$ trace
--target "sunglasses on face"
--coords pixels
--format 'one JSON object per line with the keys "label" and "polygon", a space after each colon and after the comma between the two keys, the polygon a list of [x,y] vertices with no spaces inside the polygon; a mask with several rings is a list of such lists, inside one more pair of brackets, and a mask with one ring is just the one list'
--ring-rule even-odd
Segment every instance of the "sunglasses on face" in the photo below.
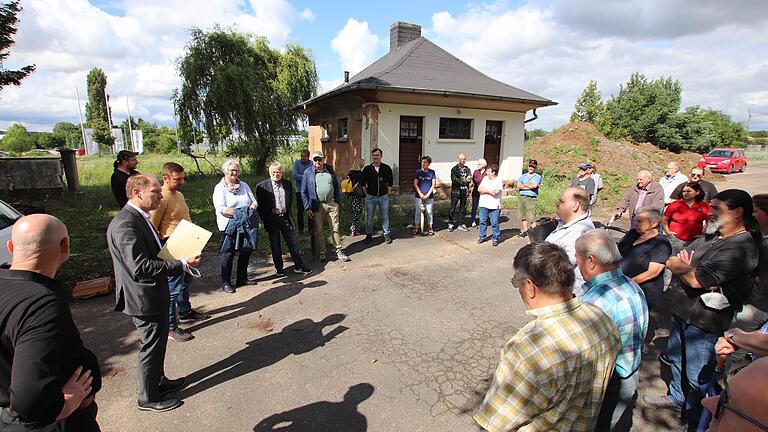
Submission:
{"label": "sunglasses on face", "polygon": [[727,410],[731,412],[737,416],[751,423],[759,428],[764,431],[768,431],[768,426],[751,417],[741,413],[737,411],[728,404],[728,398],[727,387],[720,395],[716,409],[714,415],[714,419],[719,419],[724,411],[722,410]]}
{"label": "sunglasses on face", "polygon": [[322,161],[322,158],[314,158],[313,161],[318,162]]}

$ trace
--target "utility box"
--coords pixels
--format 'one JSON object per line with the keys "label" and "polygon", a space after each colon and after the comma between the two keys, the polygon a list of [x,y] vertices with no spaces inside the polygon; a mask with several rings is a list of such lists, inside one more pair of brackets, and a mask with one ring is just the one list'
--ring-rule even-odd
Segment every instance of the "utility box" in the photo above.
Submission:
{"label": "utility box", "polygon": [[48,195],[52,193],[57,194],[64,190],[62,163],[60,157],[43,157],[41,158],[0,158],[0,192],[13,196],[31,193]]}

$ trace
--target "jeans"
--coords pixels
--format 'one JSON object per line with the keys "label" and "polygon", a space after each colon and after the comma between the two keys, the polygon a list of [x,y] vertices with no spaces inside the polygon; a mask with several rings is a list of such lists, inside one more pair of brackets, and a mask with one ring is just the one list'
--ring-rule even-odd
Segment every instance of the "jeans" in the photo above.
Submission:
{"label": "jeans", "polygon": [[[599,432],[604,431],[630,431],[632,423],[632,412],[634,408],[637,394],[639,375],[639,371],[637,371],[627,378],[622,378],[614,371],[606,389],[605,395],[601,406],[595,431]],[[617,427],[621,420],[621,424],[619,428]]]}
{"label": "jeans", "polygon": [[189,299],[189,286],[192,280],[192,276],[185,272],[181,276],[168,276],[168,283],[170,295],[169,312],[169,329],[174,331],[177,327],[177,306],[178,308],[178,316],[184,316],[190,313],[192,309]]}
{"label": "jeans", "polygon": [[480,239],[485,239],[487,229],[488,221],[489,217],[492,229],[492,239],[497,242],[500,238],[500,227],[499,225],[500,209],[488,209],[480,206],[479,212],[480,218],[479,231]]}
{"label": "jeans", "polygon": [[[234,256],[237,251],[233,248],[225,250],[222,247],[226,238],[226,234],[222,231],[219,248],[221,254],[220,259],[221,280],[223,284],[231,284],[231,275],[233,266]],[[249,248],[244,248],[239,251],[239,255],[236,269],[236,282],[243,282],[247,280],[247,272],[250,256],[253,250]],[[234,245],[234,241],[230,241],[229,243]]]}
{"label": "jeans", "polygon": [[271,222],[265,223],[265,228],[267,232],[270,243],[272,259],[276,270],[281,271],[283,267],[282,250],[280,236],[284,238],[295,267],[297,269],[303,268],[303,261],[299,252],[297,244],[297,237],[292,223],[288,214],[281,216],[274,216]]}
{"label": "jeans", "polygon": [[472,223],[476,222],[478,213],[479,203],[479,199],[480,195],[474,195],[473,193],[472,198],[471,219],[471,223]]}
{"label": "jeans", "polygon": [[368,195],[366,198],[366,234],[372,235],[373,231],[373,224],[374,208],[378,205],[382,228],[385,236],[390,236],[389,215],[388,217],[389,200],[387,195],[379,196],[374,196]]}
{"label": "jeans", "polygon": [[667,354],[671,362],[672,379],[669,385],[670,399],[681,407],[690,408],[687,400],[690,390],[695,386],[708,382],[711,378],[716,364],[714,347],[717,340],[720,335],[716,333],[709,333],[693,325],[685,323],[683,319],[673,314],[671,320]]}
{"label": "jeans", "polygon": [[451,190],[451,203],[449,209],[449,225],[453,225],[454,223],[463,224],[465,223],[466,207],[467,193],[467,189],[460,189],[456,190]]}
{"label": "jeans", "polygon": [[425,204],[426,211],[426,215],[425,220],[426,227],[432,226],[433,222],[433,203],[434,199],[432,198],[423,201],[419,197],[415,197],[415,203],[414,226],[418,227],[420,224],[421,206],[422,202]]}

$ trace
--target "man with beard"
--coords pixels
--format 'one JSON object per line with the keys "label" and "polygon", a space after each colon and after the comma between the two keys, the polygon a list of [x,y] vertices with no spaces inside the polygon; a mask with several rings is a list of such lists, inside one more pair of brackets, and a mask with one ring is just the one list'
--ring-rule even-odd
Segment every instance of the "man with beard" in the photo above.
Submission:
{"label": "man with beard", "polygon": [[672,374],[668,395],[644,396],[645,403],[657,408],[686,409],[685,419],[691,426],[698,418],[691,390],[699,384],[710,382],[716,361],[714,347],[718,338],[728,327],[735,311],[740,309],[749,295],[751,274],[756,267],[759,259],[759,243],[762,237],[753,214],[753,203],[750,195],[741,190],[730,189],[719,193],[713,199],[710,206],[710,222],[705,233],[667,261],[667,266],[675,276],[670,301],[672,313],[668,351]]}

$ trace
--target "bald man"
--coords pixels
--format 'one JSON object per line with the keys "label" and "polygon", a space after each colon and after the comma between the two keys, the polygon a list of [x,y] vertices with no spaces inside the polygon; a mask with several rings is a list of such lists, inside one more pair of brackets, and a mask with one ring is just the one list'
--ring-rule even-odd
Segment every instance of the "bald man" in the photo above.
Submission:
{"label": "bald man", "polygon": [[471,171],[466,165],[467,156],[462,153],[457,156],[457,164],[451,169],[450,173],[452,186],[451,189],[451,201],[449,209],[449,220],[448,231],[452,231],[456,228],[462,231],[468,231],[465,222],[467,197],[468,187],[471,181]]}
{"label": "bald man", "polygon": [[715,432],[738,431],[742,432],[763,431],[768,430],[768,399],[765,394],[765,390],[768,386],[768,358],[761,358],[740,371],[734,376],[728,380],[728,387],[718,396],[702,399],[702,405],[712,413],[712,418],[708,431]]}
{"label": "bald man", "polygon": [[673,201],[672,194],[678,185],[688,182],[688,177],[680,171],[680,167],[678,163],[673,161],[668,164],[665,171],[665,175],[659,180],[659,184],[661,185],[664,192],[664,204],[667,205]]}
{"label": "bald man", "polygon": [[637,210],[645,206],[651,206],[656,207],[663,211],[664,205],[664,192],[660,184],[654,181],[652,173],[646,170],[640,170],[636,176],[636,184],[626,192],[622,200],[616,210],[614,217],[616,219],[620,218],[624,212],[629,211],[631,228],[635,227],[635,219]]}
{"label": "bald man", "polygon": [[97,431],[95,394],[101,387],[101,373],[97,358],[83,344],[66,302],[68,296],[63,286],[53,278],[59,268],[69,257],[70,246],[67,230],[62,222],[50,215],[35,214],[19,218],[12,229],[12,236],[6,246],[13,256],[10,270],[0,270],[0,284],[2,291],[0,298],[0,391],[0,430],[17,431]]}
{"label": "bald man", "polygon": [[110,223],[107,232],[108,247],[112,257],[116,283],[116,310],[131,316],[140,336],[137,373],[139,384],[138,409],[149,411],[167,411],[178,407],[181,403],[178,399],[166,398],[168,394],[180,389],[187,383],[185,378],[171,380],[165,377],[164,364],[169,328],[169,295],[168,276],[179,276],[200,264],[200,256],[186,258],[182,260],[167,261],[157,257],[162,247],[159,236],[150,221],[150,211],[158,209],[162,199],[162,190],[156,178],[139,174],[129,177],[126,184],[126,192],[130,200]]}

